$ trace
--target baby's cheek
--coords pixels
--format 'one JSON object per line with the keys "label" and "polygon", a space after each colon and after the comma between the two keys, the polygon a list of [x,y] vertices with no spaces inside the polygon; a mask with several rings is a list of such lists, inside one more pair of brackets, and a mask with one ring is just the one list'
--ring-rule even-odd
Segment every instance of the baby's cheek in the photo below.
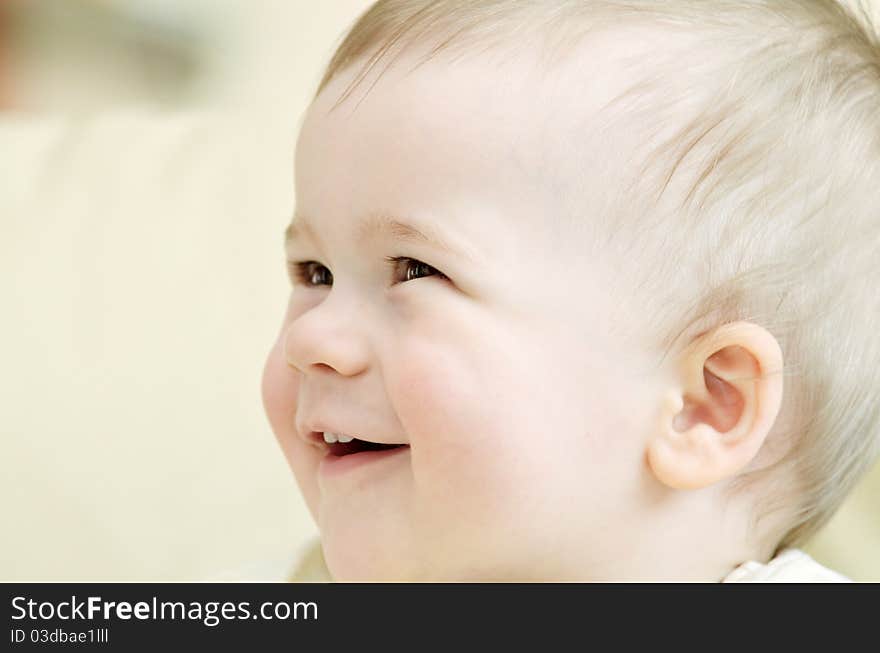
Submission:
{"label": "baby's cheek", "polygon": [[273,431],[283,448],[290,433],[296,433],[294,429],[299,380],[296,373],[288,367],[282,357],[280,345],[277,341],[270,351],[264,366],[261,384],[261,393],[264,409]]}
{"label": "baby's cheek", "polygon": [[479,384],[473,360],[467,360],[467,353],[452,352],[447,348],[424,342],[402,343],[393,369],[389,374],[389,392],[391,400],[404,428],[416,447],[455,449],[471,445],[463,434],[486,430],[484,411],[476,409],[491,390]]}
{"label": "baby's cheek", "polygon": [[511,533],[522,543],[522,527],[535,522],[545,510],[542,483],[546,475],[548,450],[538,437],[523,383],[511,382],[512,364],[469,350],[452,351],[440,346],[421,345],[403,348],[392,379],[396,413],[411,440],[413,526],[416,537],[435,559],[457,561],[464,555],[468,564],[495,559],[502,549],[515,558],[518,544],[511,544]]}
{"label": "baby's cheek", "polygon": [[311,512],[315,517],[318,498],[318,489],[315,474],[317,463],[317,450],[308,446],[297,434],[295,424],[300,375],[289,367],[284,360],[280,344],[276,343],[268,355],[263,372],[261,384],[261,392],[264,409],[273,432],[294,475]]}
{"label": "baby's cheek", "polygon": [[517,457],[517,443],[522,435],[515,432],[523,426],[518,410],[510,404],[512,388],[507,385],[507,373],[502,361],[495,361],[467,348],[422,341],[401,343],[395,362],[387,377],[390,400],[412,444],[413,473],[420,487],[435,494],[461,498],[464,491],[471,491],[469,501],[478,502],[480,495],[488,496],[510,491],[512,466],[506,462]]}

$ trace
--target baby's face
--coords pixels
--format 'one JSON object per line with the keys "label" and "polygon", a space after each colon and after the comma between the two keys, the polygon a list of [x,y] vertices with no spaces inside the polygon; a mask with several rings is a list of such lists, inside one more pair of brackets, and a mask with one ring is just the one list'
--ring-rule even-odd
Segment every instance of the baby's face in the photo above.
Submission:
{"label": "baby's face", "polygon": [[[624,262],[591,246],[588,209],[573,220],[566,199],[602,185],[601,170],[613,153],[572,147],[572,131],[604,97],[599,89],[585,90],[577,107],[553,102],[553,93],[566,94],[565,84],[536,87],[539,72],[513,76],[489,64],[433,62],[405,76],[409,62],[391,68],[354,110],[369,81],[332,113],[327,113],[359,67],[336,78],[307,112],[296,150],[296,224],[304,224],[285,248],[294,277],[283,324],[266,363],[262,391],[269,420],[319,527],[329,570],[339,580],[574,579],[624,553],[637,526],[636,497],[644,477],[644,445],[654,406],[645,400],[648,359],[629,339],[613,279]],[[312,431],[330,430],[374,442],[407,444],[401,448],[336,457]]]}

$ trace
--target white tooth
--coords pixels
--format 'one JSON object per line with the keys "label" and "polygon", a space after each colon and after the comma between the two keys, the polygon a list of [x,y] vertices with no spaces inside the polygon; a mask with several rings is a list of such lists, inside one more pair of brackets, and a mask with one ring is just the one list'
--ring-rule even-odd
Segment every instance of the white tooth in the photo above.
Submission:
{"label": "white tooth", "polygon": [[355,438],[340,434],[338,436],[338,442],[342,443],[346,443],[350,442]]}
{"label": "white tooth", "polygon": [[323,435],[325,443],[329,443],[328,444],[337,442],[337,435],[331,432],[324,432]]}

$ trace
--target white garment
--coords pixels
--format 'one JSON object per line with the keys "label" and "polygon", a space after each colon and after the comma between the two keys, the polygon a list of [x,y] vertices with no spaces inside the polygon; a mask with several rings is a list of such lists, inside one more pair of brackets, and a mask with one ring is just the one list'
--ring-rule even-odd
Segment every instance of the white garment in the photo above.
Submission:
{"label": "white garment", "polygon": [[323,552],[318,538],[312,538],[299,546],[294,555],[254,561],[248,564],[231,568],[212,574],[201,582],[310,582],[327,583],[332,581],[323,558]]}
{"label": "white garment", "polygon": [[723,579],[722,583],[753,583],[758,582],[781,583],[808,583],[851,582],[851,580],[840,574],[821,565],[804,552],[798,549],[787,549],[765,564],[754,561],[749,561],[740,565]]}

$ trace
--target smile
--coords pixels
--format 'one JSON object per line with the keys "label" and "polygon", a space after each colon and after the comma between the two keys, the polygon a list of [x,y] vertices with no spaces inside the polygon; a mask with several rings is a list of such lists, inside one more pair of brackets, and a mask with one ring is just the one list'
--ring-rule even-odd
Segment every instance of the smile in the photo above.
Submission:
{"label": "smile", "polygon": [[377,467],[384,461],[400,460],[409,453],[410,447],[406,444],[391,444],[371,442],[356,438],[327,432],[322,434],[314,433],[325,441],[326,453],[319,465],[319,475],[327,477],[350,473],[356,470]]}
{"label": "smile", "polygon": [[380,443],[363,440],[350,436],[328,432],[323,432],[323,438],[328,447],[329,455],[338,456],[346,456],[355,454],[366,451],[379,451],[393,449],[405,446],[403,443]]}

